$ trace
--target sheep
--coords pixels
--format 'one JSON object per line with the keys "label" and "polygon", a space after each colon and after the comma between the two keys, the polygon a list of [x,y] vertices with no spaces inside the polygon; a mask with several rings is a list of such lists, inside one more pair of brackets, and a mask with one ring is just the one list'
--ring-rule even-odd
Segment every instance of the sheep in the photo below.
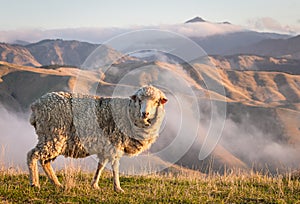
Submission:
{"label": "sheep", "polygon": [[56,156],[62,155],[66,157],[81,158],[96,154],[99,159],[97,169],[91,184],[93,188],[98,189],[98,183],[101,173],[109,161],[112,165],[114,190],[118,192],[124,192],[120,186],[119,175],[119,160],[123,155],[134,156],[146,150],[155,142],[159,135],[159,130],[165,114],[164,105],[168,99],[162,91],[150,85],[139,88],[132,96],[127,98],[107,97],[103,97],[87,95],[77,93],[61,92],[54,92],[46,94],[34,102],[31,106],[32,113],[30,119],[30,123],[34,126],[38,139],[37,145],[27,153],[27,163],[29,170],[29,177],[31,186],[40,188],[39,182],[37,161],[39,161],[44,171],[51,182],[58,187],[62,186],[57,177],[50,163],[55,160]]}

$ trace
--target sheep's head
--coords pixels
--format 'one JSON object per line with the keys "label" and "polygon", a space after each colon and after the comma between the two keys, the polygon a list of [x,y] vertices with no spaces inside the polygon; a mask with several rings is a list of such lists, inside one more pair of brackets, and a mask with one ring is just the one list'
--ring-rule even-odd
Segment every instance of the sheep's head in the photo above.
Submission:
{"label": "sheep's head", "polygon": [[144,86],[137,90],[135,94],[130,97],[134,101],[135,105],[135,106],[139,108],[138,117],[137,119],[136,117],[135,125],[141,127],[147,127],[151,125],[152,120],[156,117],[158,109],[164,105],[168,100],[163,92],[156,88],[152,86]]}

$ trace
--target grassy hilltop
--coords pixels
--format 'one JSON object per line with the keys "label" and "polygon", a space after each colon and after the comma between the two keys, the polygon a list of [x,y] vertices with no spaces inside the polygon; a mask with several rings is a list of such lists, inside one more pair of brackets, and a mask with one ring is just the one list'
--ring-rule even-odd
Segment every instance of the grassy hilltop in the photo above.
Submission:
{"label": "grassy hilltop", "polygon": [[256,173],[250,174],[210,175],[206,176],[184,175],[159,175],[137,176],[121,176],[120,180],[125,193],[118,194],[113,191],[112,180],[112,176],[110,172],[105,172],[99,182],[100,190],[95,190],[90,187],[90,183],[93,175],[89,173],[83,173],[77,170],[67,169],[58,172],[58,176],[64,185],[64,189],[57,189],[48,181],[44,175],[41,176],[41,190],[30,188],[27,173],[18,172],[10,170],[2,170],[0,174],[0,202],[5,203],[296,203],[300,202],[300,181],[296,179],[292,179],[289,175],[281,176],[269,176]]}

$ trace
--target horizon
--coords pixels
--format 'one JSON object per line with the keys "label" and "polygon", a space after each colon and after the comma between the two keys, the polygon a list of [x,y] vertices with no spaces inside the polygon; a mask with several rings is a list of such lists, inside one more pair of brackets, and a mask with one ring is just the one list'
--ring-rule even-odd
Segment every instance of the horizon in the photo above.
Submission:
{"label": "horizon", "polygon": [[241,2],[236,0],[232,0],[225,2],[218,1],[210,2],[201,0],[175,1],[167,0],[163,2],[156,0],[149,2],[141,2],[136,0],[132,0],[125,2],[121,2],[114,0],[108,2],[101,0],[91,0],[87,3],[79,0],[68,0],[60,1],[56,0],[44,2],[36,0],[29,0],[25,2],[13,0],[0,0],[3,9],[0,14],[1,19],[6,19],[6,22],[0,22],[0,30],[29,29],[56,29],[86,27],[99,27],[103,28],[112,27],[118,27],[147,26],[182,23],[196,16],[201,17],[209,21],[216,22],[230,21],[233,24],[248,27],[253,27],[261,30],[268,29],[284,31],[288,27],[293,30],[296,26],[298,31],[300,24],[300,17],[298,13],[300,9],[300,2],[296,0],[290,0],[282,5],[282,0],[267,0],[263,2],[258,0],[246,1]]}
{"label": "horizon", "polygon": [[131,32],[147,30],[158,30],[176,33],[186,37],[207,37],[215,35],[219,35],[240,32],[252,31],[260,33],[266,33],[282,35],[282,38],[299,36],[299,33],[291,32],[290,33],[284,32],[277,32],[269,30],[265,31],[261,31],[253,29],[245,28],[245,27],[233,24],[227,21],[219,22],[213,22],[201,17],[197,16],[186,20],[189,21],[195,18],[201,18],[205,22],[184,22],[180,24],[161,25],[153,26],[139,26],[124,28],[94,28],[90,27],[78,28],[46,29],[22,29],[3,31],[0,30],[0,43],[17,44],[30,44],[39,42],[45,40],[66,40],[64,41],[72,40],[91,43],[95,44],[99,43],[101,44],[109,41],[113,38]]}

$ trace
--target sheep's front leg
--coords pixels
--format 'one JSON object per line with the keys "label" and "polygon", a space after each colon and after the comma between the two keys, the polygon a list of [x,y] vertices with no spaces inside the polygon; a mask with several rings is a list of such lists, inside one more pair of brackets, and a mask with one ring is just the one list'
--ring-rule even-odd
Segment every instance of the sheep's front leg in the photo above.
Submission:
{"label": "sheep's front leg", "polygon": [[119,158],[118,158],[112,161],[113,176],[114,178],[114,190],[117,192],[124,192],[124,190],[120,187],[119,174]]}
{"label": "sheep's front leg", "polygon": [[92,185],[93,188],[98,189],[99,189],[98,183],[99,181],[99,179],[103,170],[105,167],[108,161],[108,159],[104,159],[104,160],[99,159],[98,166],[95,174],[91,185]]}

